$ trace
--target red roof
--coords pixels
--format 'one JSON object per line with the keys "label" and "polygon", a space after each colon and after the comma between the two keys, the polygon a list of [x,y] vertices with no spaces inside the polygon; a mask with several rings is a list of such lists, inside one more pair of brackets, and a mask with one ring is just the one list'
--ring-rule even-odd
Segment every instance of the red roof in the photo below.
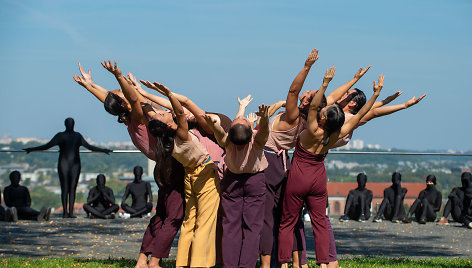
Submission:
{"label": "red roof", "polygon": [[[333,197],[346,197],[351,189],[357,188],[357,182],[328,182],[328,196]],[[425,183],[402,183],[402,187],[407,189],[408,191],[405,197],[415,198],[419,196],[420,191],[424,190],[426,187]],[[384,189],[391,186],[393,184],[389,183],[367,182],[366,188],[372,191],[374,197],[383,197],[383,193]]]}

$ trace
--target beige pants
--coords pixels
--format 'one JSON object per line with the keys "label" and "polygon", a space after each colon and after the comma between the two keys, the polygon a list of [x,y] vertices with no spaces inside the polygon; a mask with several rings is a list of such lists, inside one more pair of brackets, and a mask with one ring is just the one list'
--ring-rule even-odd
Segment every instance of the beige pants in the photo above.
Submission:
{"label": "beige pants", "polygon": [[182,224],[177,253],[176,266],[205,267],[210,267],[215,265],[216,259],[216,251],[215,238],[217,219],[217,215],[220,199],[219,194],[220,186],[216,167],[212,160],[193,169],[186,169],[185,182],[185,197],[186,203],[184,220]]}

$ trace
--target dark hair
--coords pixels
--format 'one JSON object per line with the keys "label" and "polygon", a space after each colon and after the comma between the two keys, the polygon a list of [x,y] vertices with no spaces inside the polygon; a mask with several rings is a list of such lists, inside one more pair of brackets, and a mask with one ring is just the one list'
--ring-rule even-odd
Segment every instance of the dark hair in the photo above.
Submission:
{"label": "dark hair", "polygon": [[[315,95],[316,94],[311,94],[308,98],[308,100],[309,104],[301,108],[299,106],[299,115],[305,119],[307,118],[308,114],[309,108],[313,99]],[[325,96],[324,94],[320,104],[318,108],[318,115],[322,108],[323,108],[327,106],[327,101]]]}
{"label": "dark hair", "polygon": [[332,105],[334,106],[328,108],[326,112],[326,120],[323,126],[323,128],[327,133],[327,138],[321,143],[326,146],[329,142],[330,135],[340,130],[343,125],[345,120],[345,116],[343,110],[336,104]]}
{"label": "dark hair", "polygon": [[235,124],[230,128],[228,133],[228,137],[231,142],[236,145],[243,145],[247,144],[251,141],[252,137],[252,130],[250,126],[246,126],[242,124]]}
{"label": "dark hair", "polygon": [[436,186],[436,177],[433,175],[428,175],[426,178],[426,182],[432,181],[430,182],[433,182]]}
{"label": "dark hair", "polygon": [[12,171],[9,175],[9,178],[11,181],[15,179],[17,179],[21,177],[21,173],[19,171],[15,170],[16,171]]}
{"label": "dark hair", "polygon": [[127,119],[129,115],[129,111],[122,107],[124,100],[120,97],[112,92],[108,92],[104,102],[104,107],[107,112],[113,115],[118,116],[118,122],[120,123],[124,123]]}
{"label": "dark hair", "polygon": [[157,138],[156,141],[156,150],[155,154],[156,158],[156,165],[154,171],[155,180],[159,187],[170,185],[171,181],[172,165],[172,152],[174,144],[174,138],[176,134],[176,131],[171,129],[163,122],[158,120],[153,119],[148,122],[148,129],[151,134],[152,135]]}
{"label": "dark hair", "polygon": [[353,108],[352,113],[353,114],[357,114],[361,108],[365,105],[366,101],[366,97],[363,91],[357,88],[354,88],[355,92],[354,95],[351,100],[352,101],[356,102],[356,106]]}

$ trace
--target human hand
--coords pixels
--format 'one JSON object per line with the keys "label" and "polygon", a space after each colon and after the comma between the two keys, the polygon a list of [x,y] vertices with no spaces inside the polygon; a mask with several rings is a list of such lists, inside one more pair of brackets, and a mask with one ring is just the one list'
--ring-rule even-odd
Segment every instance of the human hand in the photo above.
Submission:
{"label": "human hand", "polygon": [[82,77],[77,75],[73,75],[73,79],[80,85],[84,87],[87,87],[85,86],[90,85],[90,83],[89,83]]}
{"label": "human hand", "polygon": [[333,78],[335,73],[336,68],[334,67],[335,66],[331,67],[327,70],[326,71],[323,81],[323,84],[327,85]]}
{"label": "human hand", "polygon": [[379,76],[379,80],[377,84],[376,83],[374,80],[373,84],[373,88],[374,94],[379,94],[382,88],[383,88],[384,80],[384,75],[382,74],[380,75]]}
{"label": "human hand", "polygon": [[354,78],[358,80],[370,69],[371,65],[367,66],[365,69],[359,68],[359,69],[355,75]]}
{"label": "human hand", "polygon": [[110,149],[104,149],[104,151],[102,151],[108,155],[112,152],[114,151]]}
{"label": "human hand", "polygon": [[258,107],[260,111],[256,112],[256,115],[262,118],[265,117],[263,118],[268,118],[268,112],[269,106],[267,106],[263,104]]}
{"label": "human hand", "polygon": [[427,94],[423,94],[422,96],[416,99],[417,98],[413,97],[405,103],[405,107],[408,108],[416,104],[423,99],[426,95]]}
{"label": "human hand", "polygon": [[138,82],[135,76],[130,72],[128,72],[127,75],[133,86],[139,91],[143,90],[141,86]]}
{"label": "human hand", "polygon": [[159,88],[155,86],[155,85],[151,83],[147,80],[146,81],[142,80],[139,81],[145,86],[149,88],[154,90],[159,91]]}
{"label": "human hand", "polygon": [[248,96],[241,100],[239,97],[237,98],[240,106],[247,107],[249,103],[254,99],[252,97],[251,99],[251,94],[248,95]]}
{"label": "human hand", "polygon": [[87,82],[90,83],[92,83],[91,72],[90,68],[87,73],[84,71],[82,67],[80,62],[77,64],[79,65],[79,69],[83,79]]}
{"label": "human hand", "polygon": [[281,101],[281,107],[286,107],[286,101]]}
{"label": "human hand", "polygon": [[201,115],[207,123],[207,124],[211,125],[215,125],[217,122],[216,118],[213,118],[211,115],[207,114],[201,114]]}
{"label": "human hand", "polygon": [[115,59],[114,64],[113,66],[111,62],[111,61],[106,62],[108,61],[101,62],[101,65],[106,69],[113,74],[118,77],[122,75],[121,71],[117,66],[117,62]]}
{"label": "human hand", "polygon": [[246,117],[253,127],[254,123],[255,122],[257,121],[257,117],[255,113],[249,113]]}
{"label": "human hand", "polygon": [[171,93],[172,93],[169,88],[168,88],[164,85],[157,82],[152,83],[156,86],[158,91],[162,94],[168,97]]}
{"label": "human hand", "polygon": [[310,68],[319,57],[318,54],[319,50],[317,50],[316,48],[312,50],[307,59],[305,62],[305,66]]}
{"label": "human hand", "polygon": [[27,155],[28,154],[32,151],[30,148],[26,148],[22,150],[26,151]]}

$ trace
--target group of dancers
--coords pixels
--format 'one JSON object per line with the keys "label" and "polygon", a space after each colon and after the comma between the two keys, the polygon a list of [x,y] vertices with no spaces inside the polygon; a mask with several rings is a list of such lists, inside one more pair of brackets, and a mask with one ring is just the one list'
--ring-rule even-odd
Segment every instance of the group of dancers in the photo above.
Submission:
{"label": "group of dancers", "polygon": [[[252,101],[251,96],[239,100],[239,109],[233,120],[222,114],[207,112],[199,107],[187,97],[172,91],[162,83],[140,80],[141,85],[132,73],[123,75],[116,62],[106,61],[101,63],[104,68],[114,75],[121,89],[110,91],[100,86],[92,80],[91,71],[85,72],[79,62],[80,75],[74,75],[74,80],[85,88],[104,104],[105,110],[125,125],[135,146],[150,159],[156,161],[154,177],[159,187],[156,215],[152,217],[144,235],[142,245],[136,267],[160,267],[160,259],[168,257],[173,239],[180,228],[176,262],[176,267],[210,267],[220,262],[225,267],[255,267],[259,254],[262,267],[270,267],[271,257],[275,248],[277,260],[285,268],[293,258],[294,267],[306,266],[305,239],[300,213],[303,203],[307,205],[314,234],[317,263],[323,267],[337,266],[336,247],[329,219],[326,215],[327,195],[327,178],[323,161],[329,150],[347,144],[354,130],[371,119],[411,107],[420,101],[425,95],[397,105],[387,105],[403,92],[399,91],[381,101],[376,101],[383,87],[384,76],[380,74],[378,82],[374,81],[372,97],[367,101],[364,92],[352,86],[371,68],[360,68],[351,80],[336,89],[325,97],[325,92],[335,73],[334,66],[326,71],[320,90],[308,90],[300,94],[305,80],[312,66],[318,59],[318,50],[314,49],[309,55],[303,67],[293,81],[285,100],[269,106],[261,104],[256,113],[245,116],[246,107]],[[142,88],[141,84],[159,93],[163,97],[148,93]],[[295,151],[290,162],[287,151],[294,147]],[[285,111],[275,114],[280,107],[285,107]]]}

